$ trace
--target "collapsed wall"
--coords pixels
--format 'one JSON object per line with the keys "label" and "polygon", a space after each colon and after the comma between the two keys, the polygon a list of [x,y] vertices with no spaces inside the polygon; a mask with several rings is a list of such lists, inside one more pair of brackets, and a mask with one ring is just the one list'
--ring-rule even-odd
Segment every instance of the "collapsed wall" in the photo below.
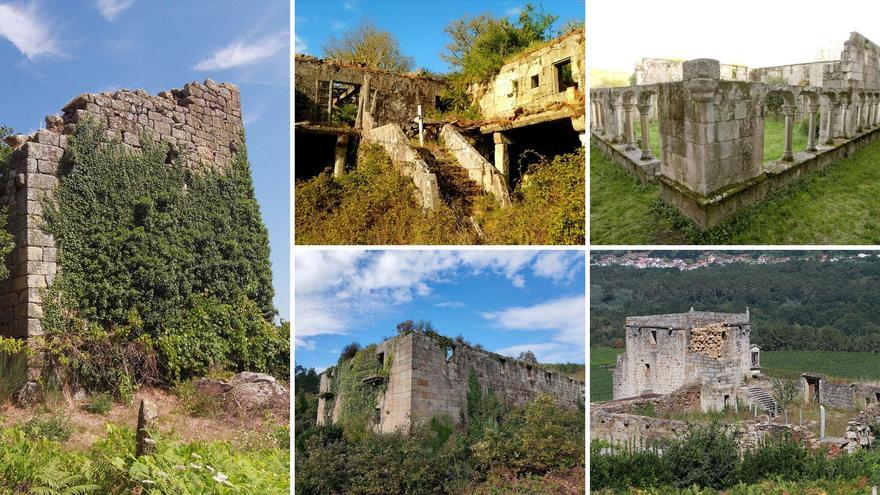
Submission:
{"label": "collapsed wall", "polygon": [[357,105],[356,127],[370,128],[392,123],[405,127],[411,123],[416,115],[417,106],[422,105],[423,115],[436,110],[440,102],[440,97],[445,87],[445,81],[439,78],[417,73],[401,74],[352,63],[303,55],[296,55],[294,78],[295,100],[295,122],[310,122],[316,124],[330,124],[333,120],[333,107],[345,102],[351,102]]}
{"label": "collapsed wall", "polygon": [[8,206],[8,229],[13,234],[15,246],[7,261],[9,278],[0,282],[0,336],[21,338],[33,338],[42,335],[42,291],[52,283],[58,270],[57,251],[53,238],[42,230],[42,203],[58,185],[60,164],[75,124],[89,120],[104,124],[108,137],[120,140],[126,148],[136,151],[142,149],[142,139],[148,136],[156,142],[166,142],[169,146],[168,164],[176,162],[191,170],[212,170],[221,173],[229,167],[238,148],[242,144],[243,130],[239,90],[235,85],[208,80],[203,83],[193,83],[151,97],[143,90],[109,92],[79,95],[64,107],[62,116],[46,116],[46,127],[29,136],[12,136],[8,140],[14,149],[9,161],[9,173],[4,196],[0,200],[0,204]]}
{"label": "collapsed wall", "polygon": [[[513,406],[523,406],[541,394],[549,395],[560,405],[571,408],[584,407],[585,383],[560,373],[545,369],[536,363],[525,362],[490,352],[456,341],[448,345],[442,341],[420,333],[411,333],[383,342],[377,346],[375,352],[379,363],[391,362],[387,383],[376,379],[373,384],[385,388],[377,396],[372,426],[379,432],[409,431],[413,427],[431,420],[435,416],[444,416],[458,424],[466,414],[469,374],[474,373],[484,397],[490,389],[501,402]],[[321,377],[318,413],[318,422],[323,423],[327,418],[336,423],[345,397],[334,397],[331,387],[332,377],[325,372]],[[329,399],[335,399],[331,410],[327,410]]]}
{"label": "collapsed wall", "polygon": [[619,355],[613,375],[613,399],[619,399],[650,394],[670,394],[684,387],[699,384],[701,410],[720,410],[734,404],[743,378],[752,372],[749,313],[721,313],[692,311],[687,313],[631,317],[626,318],[626,353]]}

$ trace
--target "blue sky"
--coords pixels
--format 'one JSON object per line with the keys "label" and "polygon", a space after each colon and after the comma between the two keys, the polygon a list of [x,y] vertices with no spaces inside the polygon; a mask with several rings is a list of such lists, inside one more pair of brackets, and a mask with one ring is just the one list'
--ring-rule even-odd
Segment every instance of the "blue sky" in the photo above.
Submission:
{"label": "blue sky", "polygon": [[[443,29],[452,21],[466,15],[475,16],[485,13],[490,13],[497,17],[508,16],[515,21],[520,9],[526,4],[525,0],[297,0],[294,9],[294,31],[296,52],[323,57],[322,48],[329,38],[338,37],[364,19],[373,20],[378,28],[389,31],[396,36],[404,54],[414,57],[416,68],[424,68],[434,72],[447,72],[450,68],[438,57],[450,40]],[[532,0],[533,5],[542,4],[546,13],[561,17],[553,29],[557,29],[567,20],[583,21],[585,14],[585,0]]]}
{"label": "blue sky", "polygon": [[209,78],[219,82],[232,82],[240,87],[249,153],[257,195],[265,222],[269,228],[277,306],[281,317],[289,320],[289,242],[290,236],[289,197],[289,0],[260,0],[259,5],[229,0],[180,1],[164,0],[86,0],[74,2],[58,0],[0,0],[0,59],[3,63],[3,76],[0,80],[0,123],[26,134],[42,127],[44,115],[57,114],[69,100],[81,93],[143,88],[151,94]]}
{"label": "blue sky", "polygon": [[524,350],[532,350],[541,362],[584,362],[585,344],[585,268],[583,251],[469,250],[439,250],[421,251],[399,250],[329,250],[297,248],[295,256],[295,360],[297,364],[321,369],[336,363],[341,350],[347,343],[371,344],[395,333],[396,324],[407,319],[431,321],[440,333],[453,337],[460,334],[469,342],[482,344],[486,349],[515,357]]}

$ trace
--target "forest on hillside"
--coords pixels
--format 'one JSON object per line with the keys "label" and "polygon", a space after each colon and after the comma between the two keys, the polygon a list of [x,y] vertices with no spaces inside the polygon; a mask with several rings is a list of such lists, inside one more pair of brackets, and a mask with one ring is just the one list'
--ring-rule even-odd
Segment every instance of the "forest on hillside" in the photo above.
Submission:
{"label": "forest on hillside", "polygon": [[861,351],[880,352],[880,293],[877,289],[880,278],[880,259],[864,258],[821,263],[817,261],[800,260],[770,265],[753,265],[741,263],[684,271],[676,269],[633,268],[620,266],[590,267],[590,289],[591,347],[624,347],[624,321],[626,316],[684,312],[693,307],[697,310],[728,312],[743,312],[748,306],[752,317],[752,341],[768,351],[783,350]]}

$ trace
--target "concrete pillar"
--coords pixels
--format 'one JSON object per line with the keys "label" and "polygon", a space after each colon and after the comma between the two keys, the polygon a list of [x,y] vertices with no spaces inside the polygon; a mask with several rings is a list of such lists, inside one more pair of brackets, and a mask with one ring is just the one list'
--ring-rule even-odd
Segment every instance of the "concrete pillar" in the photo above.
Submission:
{"label": "concrete pillar", "polygon": [[635,140],[633,115],[634,104],[630,103],[624,103],[623,108],[625,117],[624,124],[625,139],[626,145],[626,150],[635,150]]}
{"label": "concrete pillar", "polygon": [[337,136],[337,140],[335,150],[335,156],[334,169],[333,173],[334,177],[339,177],[345,173],[345,169],[349,138],[346,133],[341,133]]}
{"label": "concrete pillar", "polygon": [[653,160],[654,158],[651,152],[649,136],[649,127],[648,122],[650,113],[652,109],[652,105],[649,103],[638,105],[639,115],[640,113],[641,139],[642,140],[641,147],[642,153],[641,160]]}
{"label": "concrete pillar", "polygon": [[509,151],[508,146],[510,142],[501,132],[495,132],[493,135],[493,140],[495,145],[494,154],[494,165],[499,172],[509,179]]}
{"label": "concrete pillar", "polygon": [[796,110],[796,105],[785,104],[782,108],[785,116],[785,150],[782,159],[786,161],[792,161],[793,159],[792,147],[793,135],[793,127],[794,117]]}
{"label": "concrete pillar", "polygon": [[817,150],[815,141],[816,121],[817,114],[819,106],[818,104],[810,104],[808,107],[809,112],[808,133],[808,142],[807,151],[814,152]]}
{"label": "concrete pillar", "polygon": [[825,438],[825,434],[826,416],[826,412],[824,406],[820,405],[820,422],[819,426],[820,430],[820,440]]}

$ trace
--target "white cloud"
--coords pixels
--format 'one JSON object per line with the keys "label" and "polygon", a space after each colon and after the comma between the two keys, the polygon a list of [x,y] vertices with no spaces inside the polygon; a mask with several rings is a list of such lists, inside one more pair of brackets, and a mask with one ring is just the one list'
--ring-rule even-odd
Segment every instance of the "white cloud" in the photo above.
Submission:
{"label": "white cloud", "polygon": [[359,12],[360,10],[357,0],[343,0],[343,6],[345,10],[352,12]]}
{"label": "white cloud", "polygon": [[447,301],[436,304],[437,307],[450,308],[462,308],[466,306],[464,303],[457,301]]}
{"label": "white cloud", "polygon": [[337,20],[331,20],[331,29],[334,30],[338,31],[343,29],[347,26],[344,22]]}
{"label": "white cloud", "polygon": [[506,11],[506,16],[509,17],[519,16],[519,15],[522,11],[522,7],[518,6],[516,6],[511,8]]}
{"label": "white cloud", "polygon": [[[549,278],[555,281],[569,280],[577,273],[570,269],[572,264],[579,259],[583,259],[584,254],[580,252],[564,251],[545,251],[538,256],[534,263],[534,268],[535,274],[544,277]],[[582,273],[576,274],[582,276]]]}
{"label": "white cloud", "polygon": [[[551,342],[542,344],[536,349],[532,349],[537,355],[539,350],[548,353],[552,352],[557,355],[562,353],[579,355],[583,357],[586,339],[586,303],[584,295],[565,297],[546,301],[536,305],[525,307],[512,307],[497,311],[480,313],[482,317],[502,329],[516,331],[551,332]],[[504,350],[511,352],[515,348],[508,348]],[[547,362],[548,358],[544,356],[543,361]],[[517,348],[522,346],[513,346]]]}
{"label": "white cloud", "polygon": [[[527,274],[544,278],[557,278],[563,269],[562,264],[567,260],[569,270],[582,274],[578,269],[583,255],[567,257],[554,263],[554,269],[550,271],[537,262],[542,254],[537,251],[445,251],[412,251],[314,250],[297,250],[295,257],[295,293],[294,326],[298,338],[329,334],[345,334],[356,331],[360,319],[385,312],[396,306],[431,294],[436,284],[455,281],[462,271],[473,274],[492,273],[507,278],[514,287],[525,287]],[[452,302],[438,303],[439,307],[458,307]]]}
{"label": "white cloud", "polygon": [[96,6],[103,17],[109,21],[113,21],[120,14],[131,7],[135,2],[135,0],[96,0]]}
{"label": "white cloud", "polygon": [[42,17],[42,12],[38,12],[35,3],[26,7],[7,4],[0,4],[0,37],[7,39],[23,54],[30,60],[45,55],[60,55],[58,44],[50,28]]}
{"label": "white cloud", "polygon": [[194,70],[204,71],[211,70],[221,70],[254,64],[265,60],[273,56],[285,48],[287,35],[285,33],[271,36],[255,41],[248,42],[242,41],[233,42],[225,47],[216,51],[208,57],[200,61],[194,66]]}
{"label": "white cloud", "polygon": [[294,52],[297,54],[304,54],[307,50],[307,44],[304,39],[294,34]]}

